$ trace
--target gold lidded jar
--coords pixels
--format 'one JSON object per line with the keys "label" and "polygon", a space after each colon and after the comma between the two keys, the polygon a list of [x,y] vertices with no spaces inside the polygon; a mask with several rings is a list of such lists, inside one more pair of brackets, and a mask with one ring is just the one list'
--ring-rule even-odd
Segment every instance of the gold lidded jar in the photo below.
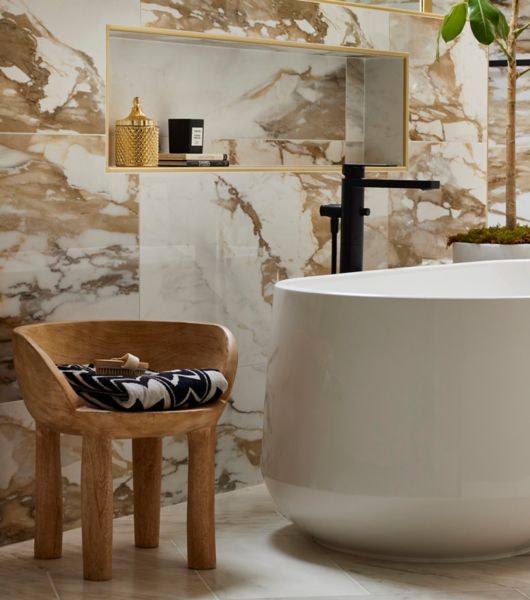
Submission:
{"label": "gold lidded jar", "polygon": [[158,167],[159,142],[159,130],[158,121],[148,118],[141,109],[139,97],[135,97],[130,114],[124,119],[117,120],[115,126],[115,163],[117,167]]}

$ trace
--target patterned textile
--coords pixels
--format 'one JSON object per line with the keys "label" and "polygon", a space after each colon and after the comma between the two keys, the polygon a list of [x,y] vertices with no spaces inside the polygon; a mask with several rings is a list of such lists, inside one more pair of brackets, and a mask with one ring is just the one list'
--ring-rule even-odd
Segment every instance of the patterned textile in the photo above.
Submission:
{"label": "patterned textile", "polygon": [[221,372],[215,369],[185,369],[160,372],[148,371],[137,377],[111,376],[96,375],[93,365],[71,364],[56,365],[65,376],[76,393],[89,403],[103,409],[134,412],[143,411],[159,411],[193,407],[215,401],[226,391],[228,384]]}

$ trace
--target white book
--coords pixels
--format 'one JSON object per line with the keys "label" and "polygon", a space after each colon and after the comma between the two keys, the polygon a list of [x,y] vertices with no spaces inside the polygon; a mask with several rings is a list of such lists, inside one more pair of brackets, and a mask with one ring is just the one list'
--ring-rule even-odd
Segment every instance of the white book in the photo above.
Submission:
{"label": "white book", "polygon": [[201,160],[227,160],[228,157],[227,154],[219,153],[159,153],[159,161],[165,161],[169,160],[176,161]]}

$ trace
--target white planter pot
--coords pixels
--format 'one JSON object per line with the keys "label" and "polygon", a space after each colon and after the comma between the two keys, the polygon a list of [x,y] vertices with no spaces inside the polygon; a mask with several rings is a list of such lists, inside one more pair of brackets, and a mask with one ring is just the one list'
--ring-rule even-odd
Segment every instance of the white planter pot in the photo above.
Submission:
{"label": "white planter pot", "polygon": [[530,259],[530,244],[478,244],[458,242],[453,244],[453,262],[456,263],[481,261],[496,260]]}

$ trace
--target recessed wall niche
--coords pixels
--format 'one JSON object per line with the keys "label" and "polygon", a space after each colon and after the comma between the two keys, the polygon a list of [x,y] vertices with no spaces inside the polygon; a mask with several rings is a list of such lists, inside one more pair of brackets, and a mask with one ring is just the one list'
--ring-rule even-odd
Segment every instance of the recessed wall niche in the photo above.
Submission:
{"label": "recessed wall niche", "polygon": [[314,44],[261,40],[169,30],[131,29],[109,26],[107,50],[107,98],[108,168],[114,170],[114,122],[128,114],[133,96],[140,96],[145,114],[159,121],[161,151],[168,151],[167,118],[205,119],[204,152],[226,152],[230,159],[230,169],[303,170],[335,170],[344,162],[400,167],[407,165],[408,90],[407,85],[408,55],[403,53]]}

